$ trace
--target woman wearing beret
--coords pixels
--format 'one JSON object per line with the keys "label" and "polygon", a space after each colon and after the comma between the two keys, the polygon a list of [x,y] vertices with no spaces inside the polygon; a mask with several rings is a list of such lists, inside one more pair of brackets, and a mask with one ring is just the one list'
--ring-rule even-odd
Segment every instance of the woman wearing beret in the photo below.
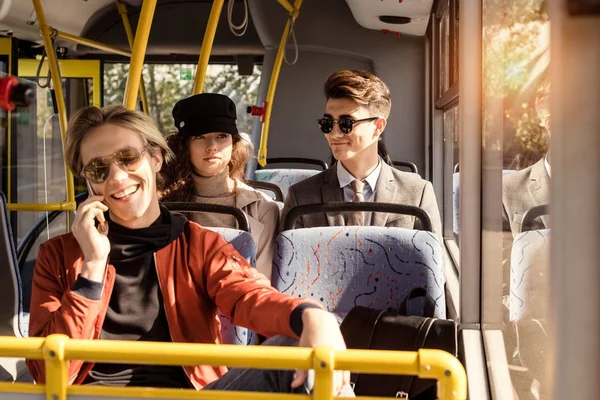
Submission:
{"label": "woman wearing beret", "polygon": [[[203,93],[178,101],[173,110],[173,116],[178,133],[170,136],[168,142],[175,155],[175,159],[167,167],[168,182],[161,201],[192,201],[236,207],[247,213],[251,234],[257,249],[257,269],[270,279],[274,241],[279,220],[279,207],[266,196],[243,183],[243,175],[252,145],[242,138],[237,128],[235,103],[225,95],[209,93]],[[236,228],[235,217],[222,214],[192,213],[189,218],[203,226]]]}

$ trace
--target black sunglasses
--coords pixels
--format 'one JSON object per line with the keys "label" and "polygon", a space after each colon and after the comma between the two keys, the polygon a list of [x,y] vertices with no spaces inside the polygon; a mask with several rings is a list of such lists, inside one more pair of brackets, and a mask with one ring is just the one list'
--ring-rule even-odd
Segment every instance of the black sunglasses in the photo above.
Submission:
{"label": "black sunglasses", "polygon": [[92,159],[83,169],[80,175],[92,183],[99,184],[105,182],[108,177],[110,169],[110,165],[114,162],[122,169],[127,172],[132,172],[138,169],[141,165],[144,155],[147,152],[148,144],[142,151],[135,148],[126,148],[106,157]]}
{"label": "black sunglasses", "polygon": [[331,118],[323,117],[325,118],[318,119],[317,122],[319,124],[320,128],[323,133],[328,134],[332,132],[335,123],[338,123],[340,129],[344,134],[348,134],[352,132],[354,124],[362,122],[371,121],[378,119],[380,117],[372,117],[356,120],[348,117],[344,117],[336,120]]}

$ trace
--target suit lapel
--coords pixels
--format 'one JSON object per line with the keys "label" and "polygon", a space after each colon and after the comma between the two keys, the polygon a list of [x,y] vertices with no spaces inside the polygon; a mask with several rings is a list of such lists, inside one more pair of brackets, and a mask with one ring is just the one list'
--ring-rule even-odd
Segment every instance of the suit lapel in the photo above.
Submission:
{"label": "suit lapel", "polygon": [[[335,164],[327,170],[324,179],[324,183],[322,187],[322,197],[323,203],[340,202],[344,201],[342,189],[339,186],[339,181],[337,177],[337,165]],[[340,211],[336,213],[327,213],[326,215],[328,226],[345,226],[343,215]]]}
{"label": "suit lapel", "polygon": [[[549,204],[549,192],[550,178],[547,173],[544,163],[545,157],[544,157],[533,166],[530,175],[530,181],[528,185],[528,190],[533,202],[534,206]],[[549,228],[549,216],[544,214],[541,219],[545,227]]]}
{"label": "suit lapel", "polygon": [[[398,188],[394,183],[394,176],[391,167],[385,162],[382,161],[382,166],[379,177],[376,184],[374,201],[380,203],[394,203],[394,202]],[[371,226],[386,226],[389,215],[388,213],[373,213]]]}

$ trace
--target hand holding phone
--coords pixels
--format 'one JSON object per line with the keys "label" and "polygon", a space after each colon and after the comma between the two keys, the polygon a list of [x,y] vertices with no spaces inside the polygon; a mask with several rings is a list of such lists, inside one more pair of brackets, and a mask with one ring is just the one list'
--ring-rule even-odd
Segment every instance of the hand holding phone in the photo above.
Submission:
{"label": "hand holding phone", "polygon": [[[100,220],[96,218],[96,220],[95,225],[99,232],[105,235],[109,234],[108,233],[108,224],[105,220],[101,221]],[[97,195],[93,188],[88,180],[86,180],[86,184],[88,191],[89,197],[96,196],[98,196]]]}
{"label": "hand holding phone", "polygon": [[[81,271],[81,275],[85,278],[95,281],[100,282],[104,281],[105,269],[110,251],[110,243],[106,233],[108,230],[108,224],[105,218],[104,213],[108,211],[108,207],[102,203],[103,197],[98,195],[91,195],[88,199],[81,203],[77,210],[76,216],[72,226],[72,232],[80,247],[83,254],[83,263]],[[88,190],[92,189],[88,185]]]}

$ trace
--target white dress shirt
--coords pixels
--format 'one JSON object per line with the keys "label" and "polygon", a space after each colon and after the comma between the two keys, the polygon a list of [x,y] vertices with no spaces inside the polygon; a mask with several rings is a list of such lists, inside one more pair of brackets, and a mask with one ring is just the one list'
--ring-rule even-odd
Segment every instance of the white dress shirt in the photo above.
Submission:
{"label": "white dress shirt", "polygon": [[[338,160],[337,165],[337,175],[340,187],[343,191],[344,201],[348,202],[352,202],[354,197],[352,185],[350,184],[356,179]],[[369,202],[374,201],[376,185],[382,168],[382,161],[380,157],[378,164],[374,170],[363,180],[365,184],[363,189],[364,201]],[[364,212],[364,225],[368,227],[371,223],[372,213],[368,212]]]}

